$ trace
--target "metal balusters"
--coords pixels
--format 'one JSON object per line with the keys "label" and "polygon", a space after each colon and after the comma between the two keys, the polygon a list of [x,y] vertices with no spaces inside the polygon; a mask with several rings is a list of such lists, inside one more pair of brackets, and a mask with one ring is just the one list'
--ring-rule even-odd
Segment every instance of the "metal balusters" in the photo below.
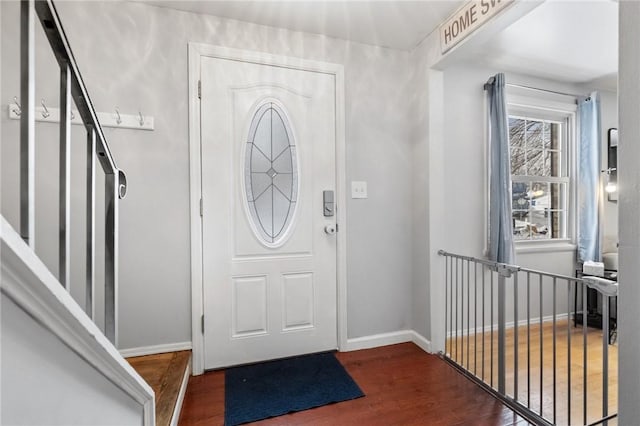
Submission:
{"label": "metal balusters", "polygon": [[518,365],[518,326],[519,322],[518,309],[518,273],[516,272],[513,277],[514,301],[514,306],[513,304],[514,312],[514,384],[513,397],[517,402],[518,398],[518,374],[519,370]]}
{"label": "metal balusters", "polygon": [[474,374],[477,375],[477,352],[478,348],[477,343],[477,336],[478,332],[477,323],[478,325],[477,316],[478,311],[477,306],[477,262],[474,261]]}
{"label": "metal balusters", "polygon": [[587,383],[587,345],[588,341],[587,336],[587,291],[586,286],[582,283],[582,293],[583,297],[582,304],[582,316],[583,338],[583,424],[586,425],[588,424],[588,419],[587,406],[588,402],[587,397],[588,392]]}
{"label": "metal balusters", "polygon": [[466,340],[466,352],[467,370],[469,370],[470,362],[470,334],[471,330],[470,325],[470,289],[471,285],[470,278],[470,262],[471,261],[467,260],[467,317]]}
{"label": "metal balusters", "polygon": [[[609,400],[608,395],[608,356],[609,334],[609,324],[610,320],[609,315],[609,305],[610,297],[603,294],[602,299],[602,344],[603,350],[602,369],[603,373],[602,386],[602,417],[605,418],[608,416],[608,404]],[[602,425],[608,425],[607,420]]]}
{"label": "metal balusters", "polygon": [[530,331],[531,326],[530,317],[531,319],[530,310],[530,279],[531,273],[527,271],[527,283],[526,287],[527,295],[527,407],[531,408],[531,355],[530,340],[531,336]]}
{"label": "metal balusters", "polygon": [[571,323],[570,314],[572,310],[571,308],[572,292],[572,282],[567,280],[567,311],[568,315],[567,320],[567,384],[568,382],[567,389],[567,407],[568,415],[567,424],[571,424],[571,368],[572,364],[571,359]]}
{"label": "metal balusters", "polygon": [[118,199],[119,177],[117,172],[105,175],[105,206],[106,212],[105,235],[105,336],[117,347],[117,304],[118,296],[117,292],[118,270],[118,258],[117,254],[118,246],[118,231],[117,227],[118,221]]}
{"label": "metal balusters", "polygon": [[70,172],[71,168],[71,77],[68,63],[60,67],[60,124],[59,129],[60,133],[59,172],[59,282],[70,292],[70,246],[71,210],[70,200],[71,182]]}
{"label": "metal balusters", "polygon": [[553,375],[553,423],[556,424],[557,412],[557,365],[557,350],[556,343],[557,335],[556,333],[557,329],[556,318],[557,314],[556,295],[556,287],[557,282],[556,277],[553,277],[553,284],[552,288],[553,294],[552,301],[553,307],[553,316],[552,320],[553,332],[553,339],[552,343],[553,349],[553,359],[552,363]]}
{"label": "metal balusters", "polygon": [[453,289],[453,259],[450,258],[449,261],[449,286],[450,290],[449,292],[450,296],[450,300],[449,321],[449,357],[453,356],[453,344],[452,340],[453,334],[453,293],[452,295]]}
{"label": "metal balusters", "polygon": [[457,323],[457,331],[458,335],[457,340],[458,346],[457,355],[457,359],[459,359],[461,364],[464,360],[463,357],[464,349],[463,345],[464,340],[463,335],[463,302],[462,298],[464,293],[464,287],[463,264],[464,260],[462,258],[457,265],[459,269],[458,304],[457,309],[457,313],[459,317],[459,323]]}
{"label": "metal balusters", "polygon": [[485,292],[485,281],[486,269],[484,265],[482,265],[482,353],[481,358],[482,372],[481,377],[484,382],[485,376],[485,307],[486,303]]}
{"label": "metal balusters", "polygon": [[464,281],[464,259],[461,259],[460,266],[460,308],[459,312],[460,316],[460,328],[459,332],[460,338],[460,364],[464,366],[464,349],[465,351],[464,342]]}
{"label": "metal balusters", "polygon": [[544,387],[543,382],[544,368],[543,345],[544,332],[543,325],[543,286],[542,275],[539,275],[539,319],[540,317],[539,327],[540,331],[539,342],[540,347],[539,348],[540,372],[540,416],[544,417],[543,394]]}
{"label": "metal balusters", "polygon": [[21,4],[20,57],[21,68],[20,89],[21,102],[20,127],[20,232],[23,240],[35,251],[35,107],[35,17],[34,0],[23,0]]}
{"label": "metal balusters", "polygon": [[493,359],[494,361],[493,354],[493,296],[493,283],[494,281],[493,276],[493,272],[491,272],[491,347],[490,351],[491,365],[491,372],[490,370],[491,376],[491,387],[493,387]]}
{"label": "metal balusters", "polygon": [[458,319],[459,311],[458,307],[459,303],[459,296],[458,298],[459,290],[459,279],[458,281],[459,276],[458,272],[459,268],[459,260],[460,259],[456,258],[455,267],[456,286],[455,287],[455,326],[454,330],[455,334],[455,354],[454,358],[457,362],[458,358]]}
{"label": "metal balusters", "polygon": [[502,269],[498,271],[498,390],[500,394],[505,395],[506,389],[506,379],[505,375],[506,365],[505,359],[506,335],[506,314],[505,310],[506,296],[506,271]]}
{"label": "metal balusters", "polygon": [[445,269],[444,267],[445,275],[445,318],[444,316],[445,322],[445,353],[447,353],[448,341],[449,341],[448,332],[449,328],[448,323],[449,299],[449,286],[448,267],[449,259],[445,257]]}
{"label": "metal balusters", "polygon": [[87,149],[86,186],[86,280],[85,303],[85,311],[90,318],[94,319],[95,307],[94,297],[95,277],[95,224],[96,220],[95,215],[95,175],[96,153],[96,131],[90,126],[87,132]]}
{"label": "metal balusters", "polygon": [[[577,289],[573,290],[572,286],[585,285],[584,280],[566,276],[501,264],[480,259],[440,253],[456,261],[456,306],[457,330],[461,333],[458,345],[459,356],[444,356],[448,361],[533,424],[573,424],[576,416],[571,411],[574,405],[572,385],[577,375],[572,371],[573,340],[570,314]],[[608,400],[608,377],[609,305],[606,298],[603,306],[603,382],[602,418],[593,423],[589,423],[587,407],[588,388],[587,383],[587,312],[583,309],[582,350],[583,366],[583,388],[581,405],[584,424],[605,424],[617,414],[609,415]],[[531,326],[534,321],[539,321],[540,340],[539,355],[540,368],[539,391],[531,384],[532,353]],[[505,364],[507,326],[513,331],[514,363]],[[531,298],[532,286],[537,280],[539,305],[536,311],[538,319],[530,318],[533,311]],[[526,344],[519,334],[519,321],[524,312],[520,305],[526,303],[526,314],[522,328],[526,327]],[[506,374],[514,374],[513,395],[505,383]],[[520,271],[526,274],[526,292],[520,292]],[[478,349],[479,320],[480,310],[482,318],[482,348]],[[524,395],[520,395],[521,379],[526,374],[526,404]],[[506,323],[505,312],[513,308],[513,326]],[[513,298],[508,296],[508,303],[514,303],[512,307],[505,303],[504,296],[513,285]],[[483,289],[478,289],[480,279],[476,273],[481,263]],[[526,371],[520,371],[524,366],[520,349],[524,351],[526,346]],[[551,318],[544,316],[544,304],[550,304]],[[545,369],[545,345],[552,358]],[[490,334],[491,339],[489,352],[485,346],[485,339]],[[453,273],[446,274],[449,284],[453,288]],[[534,397],[540,401],[539,409],[531,406]],[[491,283],[490,296],[487,301],[486,281]],[[494,329],[498,329],[497,345],[494,351]],[[489,377],[485,377],[485,361],[491,369]],[[614,288],[603,293],[607,297],[618,289]],[[587,293],[583,292],[583,308],[586,304]],[[477,361],[479,357],[483,367],[478,370]],[[485,279],[487,269],[491,274],[490,280]],[[498,313],[493,311],[493,304],[497,304]],[[562,285],[566,286],[566,292],[559,291]],[[474,350],[473,361],[470,353],[472,346]],[[544,393],[551,393],[545,402]],[[478,306],[478,293],[480,297],[482,306]],[[562,333],[566,331],[567,337],[563,341]],[[494,282],[497,286],[497,297],[494,291]],[[486,323],[488,310],[490,326]],[[562,320],[568,321],[563,329]],[[495,379],[493,369],[498,368]],[[497,379],[498,384],[495,388],[493,381]],[[564,341],[568,349],[563,351]],[[566,385],[566,400],[563,393]],[[496,316],[498,323],[494,324]]]}
{"label": "metal balusters", "polygon": [[94,317],[95,255],[95,164],[98,159],[106,175],[106,193],[105,282],[105,334],[117,345],[118,220],[118,200],[126,194],[126,177],[116,166],[100,126],[94,109],[63,30],[60,20],[52,0],[21,0],[20,57],[20,92],[21,102],[20,125],[20,234],[31,249],[35,248],[35,29],[36,17],[40,22],[60,69],[59,188],[59,202],[58,245],[59,249],[58,270],[59,281],[69,292],[71,273],[70,235],[71,231],[71,182],[70,178],[71,162],[70,145],[71,129],[71,107],[73,98],[87,130],[87,161],[86,286],[85,310],[89,316]]}

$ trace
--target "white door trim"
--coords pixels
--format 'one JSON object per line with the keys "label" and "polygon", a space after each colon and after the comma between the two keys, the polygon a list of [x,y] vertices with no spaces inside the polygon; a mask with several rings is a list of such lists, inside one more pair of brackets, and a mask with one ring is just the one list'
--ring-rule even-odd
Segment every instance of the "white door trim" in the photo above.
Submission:
{"label": "white door trim", "polygon": [[201,169],[200,99],[198,97],[198,82],[200,78],[200,57],[208,57],[234,60],[329,74],[335,76],[336,91],[335,95],[336,127],[336,196],[337,202],[336,221],[339,225],[337,236],[337,298],[338,350],[347,346],[347,294],[346,279],[347,275],[346,252],[346,174],[344,98],[344,65],[274,55],[266,53],[242,50],[191,42],[188,46],[189,122],[190,190],[191,276],[192,302],[192,317],[193,375],[204,373],[204,336],[202,332],[203,298],[203,280],[202,225],[200,213],[200,201],[202,192]]}

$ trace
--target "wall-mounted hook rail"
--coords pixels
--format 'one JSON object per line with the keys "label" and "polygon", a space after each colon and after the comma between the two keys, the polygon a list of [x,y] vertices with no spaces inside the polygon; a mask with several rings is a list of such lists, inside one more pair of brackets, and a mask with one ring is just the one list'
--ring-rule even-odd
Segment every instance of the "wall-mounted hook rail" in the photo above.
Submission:
{"label": "wall-mounted hook rail", "polygon": [[14,102],[13,111],[14,114],[19,117],[21,114],[21,106],[18,101],[17,96],[14,96],[13,98]]}
{"label": "wall-mounted hook rail", "polygon": [[[154,116],[143,116],[140,111],[136,114],[123,114],[118,111],[119,117],[112,112],[97,112],[98,120],[103,128],[115,128],[141,130],[154,131]],[[35,120],[39,122],[52,123],[59,123],[60,119],[60,112],[59,108],[47,108],[42,99],[42,106],[36,108],[35,115]],[[21,106],[17,101],[17,97],[14,97],[14,102],[8,105],[9,119],[20,120]],[[71,110],[71,124],[80,125],[84,124],[77,110]]]}
{"label": "wall-mounted hook rail", "polygon": [[42,117],[46,119],[47,118],[50,116],[50,113],[46,106],[45,101],[44,99],[41,99],[42,110],[41,113]]}

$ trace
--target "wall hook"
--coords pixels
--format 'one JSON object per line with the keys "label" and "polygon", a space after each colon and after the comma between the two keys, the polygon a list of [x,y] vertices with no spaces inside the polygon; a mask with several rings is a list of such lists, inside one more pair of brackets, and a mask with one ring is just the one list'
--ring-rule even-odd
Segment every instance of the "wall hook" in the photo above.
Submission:
{"label": "wall hook", "polygon": [[122,120],[117,106],[115,109],[115,111],[117,116],[116,118],[116,122],[119,126],[122,122]]}
{"label": "wall hook", "polygon": [[43,99],[41,99],[41,104],[43,108],[42,115],[43,118],[48,118],[50,115],[50,113],[47,108],[45,104],[45,100]]}
{"label": "wall hook", "polygon": [[144,124],[144,117],[139,109],[139,122],[140,126],[143,126]]}
{"label": "wall hook", "polygon": [[17,96],[14,96],[13,98],[14,102],[18,109],[14,108],[13,111],[17,116],[19,116],[21,115],[21,106],[19,102],[18,101]]}

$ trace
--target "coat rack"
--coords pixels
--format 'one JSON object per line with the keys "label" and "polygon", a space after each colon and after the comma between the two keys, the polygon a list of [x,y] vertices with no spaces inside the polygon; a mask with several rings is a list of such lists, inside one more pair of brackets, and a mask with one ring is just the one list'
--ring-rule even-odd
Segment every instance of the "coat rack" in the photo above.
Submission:
{"label": "coat rack", "polygon": [[[122,114],[116,106],[113,112],[98,112],[97,117],[99,122],[102,127],[120,128],[153,131],[154,129],[154,117],[145,115],[141,112],[134,114]],[[60,112],[59,108],[48,108],[43,98],[40,107],[35,108],[35,120],[39,122],[56,123],[60,123]],[[21,107],[15,97],[14,101],[8,105],[9,119],[20,120]],[[71,124],[80,125],[84,124],[81,119],[77,110],[72,110],[71,115]]]}

